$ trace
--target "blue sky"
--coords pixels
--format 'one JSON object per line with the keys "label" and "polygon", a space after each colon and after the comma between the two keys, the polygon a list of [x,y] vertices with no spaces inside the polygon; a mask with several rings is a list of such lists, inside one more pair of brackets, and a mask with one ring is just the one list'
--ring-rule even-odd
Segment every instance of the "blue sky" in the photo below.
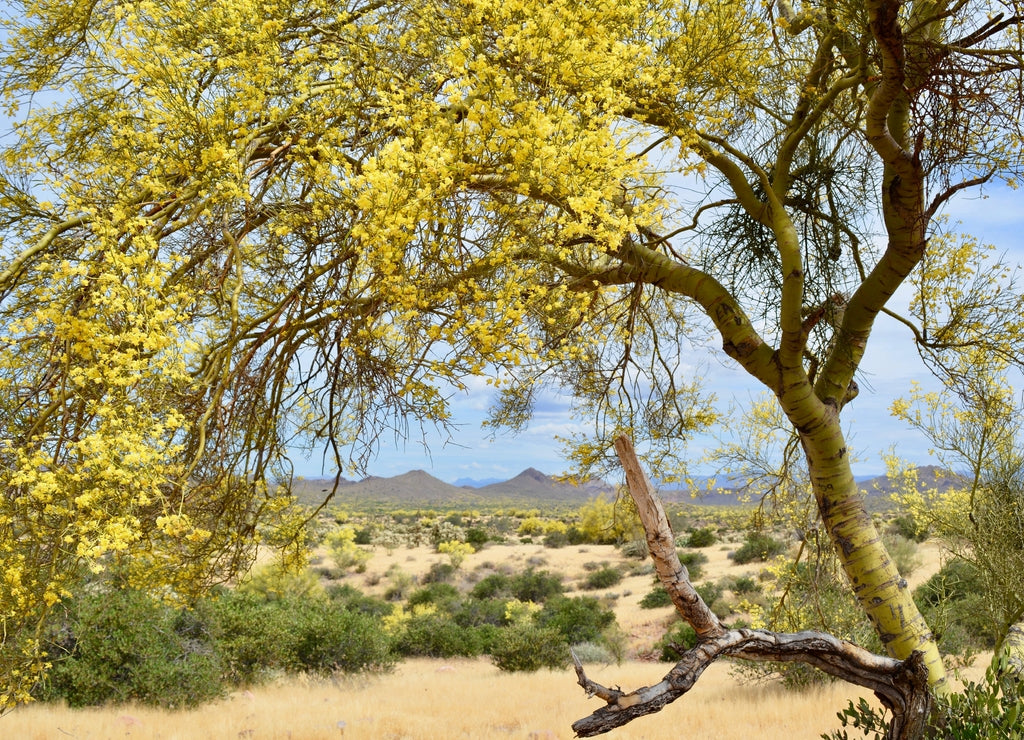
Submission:
{"label": "blue sky", "polygon": [[[391,476],[420,468],[443,480],[509,478],[531,466],[551,475],[562,472],[569,467],[555,438],[585,428],[569,416],[569,399],[551,392],[539,400],[530,428],[518,435],[502,434],[494,438],[479,425],[491,403],[492,390],[482,379],[471,384],[467,393],[453,397],[454,420],[459,426],[450,439],[427,437],[426,446],[417,438],[395,444],[389,437],[367,469],[371,475]],[[893,400],[906,394],[915,379],[926,387],[937,387],[909,343],[907,329],[888,317],[881,316],[873,334],[859,375],[860,395],[844,412],[844,421],[850,446],[859,460],[853,467],[858,476],[884,473],[882,455],[895,446],[900,457],[921,464],[933,463],[926,438],[890,416],[888,409]],[[953,220],[963,221],[962,229],[1008,253],[1010,262],[1024,263],[1024,194],[1004,188],[991,188],[988,197],[961,198],[947,212]],[[708,388],[715,392],[723,409],[733,400],[743,405],[763,390],[718,350],[712,349],[706,362]],[[294,459],[297,474],[313,477],[321,476],[319,456],[310,460]],[[689,448],[697,458],[706,445],[714,446],[713,438],[695,440]]]}

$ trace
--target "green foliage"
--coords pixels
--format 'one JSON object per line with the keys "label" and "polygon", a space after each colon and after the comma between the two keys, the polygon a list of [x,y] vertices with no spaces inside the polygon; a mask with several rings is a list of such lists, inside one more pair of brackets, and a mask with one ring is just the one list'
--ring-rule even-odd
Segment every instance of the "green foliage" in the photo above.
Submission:
{"label": "green foliage", "polygon": [[623,542],[643,538],[643,529],[633,501],[629,496],[621,496],[614,501],[609,501],[603,497],[599,497],[582,506],[579,511],[579,529],[581,540],[593,544],[618,544]]}
{"label": "green foliage", "polygon": [[477,629],[460,626],[450,614],[435,612],[425,612],[418,614],[414,614],[402,624],[402,628],[396,640],[396,650],[403,656],[440,657],[475,657],[483,652],[483,640]]}
{"label": "green foliage", "polygon": [[768,561],[785,552],[787,548],[785,544],[773,538],[765,532],[754,531],[748,533],[743,544],[731,557],[736,564],[746,564],[756,561]]}
{"label": "green foliage", "polygon": [[667,662],[677,662],[682,658],[682,654],[696,645],[697,637],[695,630],[687,623],[683,621],[677,621],[663,637],[656,643],[656,647],[659,651],[659,660]]}
{"label": "green foliage", "polygon": [[686,546],[692,548],[700,548],[707,547],[714,544],[717,540],[714,530],[708,527],[695,529],[687,539]]}
{"label": "green foliage", "polygon": [[535,603],[542,603],[553,597],[561,594],[564,590],[561,577],[548,571],[538,571],[530,569],[525,572],[512,577],[509,584],[509,595],[521,601],[531,601]]}
{"label": "green foliage", "polygon": [[409,607],[425,604],[433,604],[446,608],[458,600],[460,596],[458,589],[451,584],[438,582],[428,584],[409,595],[408,602]]}
{"label": "green foliage", "polygon": [[914,598],[932,629],[942,652],[955,655],[968,655],[978,651],[992,648],[997,640],[998,627],[988,606],[982,573],[972,564],[957,557],[945,563],[939,571],[914,591]]}
{"label": "green foliage", "polygon": [[589,573],[581,586],[584,590],[595,590],[609,588],[616,585],[622,581],[623,576],[621,571],[617,567],[607,566],[596,571]]}
{"label": "green foliage", "polygon": [[466,530],[466,543],[472,545],[477,552],[489,541],[490,537],[486,529],[482,527],[471,527]]}
{"label": "green foliage", "polygon": [[499,669],[510,672],[533,672],[543,668],[562,669],[569,665],[571,660],[569,648],[562,633],[556,628],[538,626],[534,624],[524,623],[502,630],[497,637],[491,651],[492,660]]}
{"label": "green foliage", "polygon": [[652,609],[666,607],[672,604],[671,598],[667,590],[662,585],[657,585],[654,589],[643,597],[639,603],[640,608],[647,609]]}
{"label": "green foliage", "polygon": [[916,541],[897,534],[886,533],[883,538],[886,549],[897,568],[899,574],[905,578],[910,576],[921,564],[922,560],[918,552],[918,545]]}
{"label": "green foliage", "polygon": [[890,523],[888,531],[918,543],[924,542],[928,538],[929,532],[928,526],[919,524],[913,513],[908,512],[899,515]]}
{"label": "green foliage", "polygon": [[[981,683],[967,682],[961,691],[937,697],[930,724],[924,736],[929,740],[1024,740],[1024,696],[1021,692],[1021,683],[1004,678],[1006,665],[998,661],[987,670]],[[856,704],[851,701],[847,707],[837,715],[843,728],[849,727],[860,731],[852,737],[863,737],[872,740],[885,740],[890,719],[886,710],[869,705],[862,697]],[[825,740],[850,740],[850,735],[844,729],[820,736]]]}
{"label": "green foliage", "polygon": [[691,581],[694,581],[702,577],[703,572],[703,565],[708,562],[708,557],[704,553],[696,552],[688,552],[680,550],[677,554],[681,564],[686,567]]}
{"label": "green foliage", "polygon": [[73,602],[74,608],[52,652],[59,657],[62,648],[67,656],[56,660],[45,693],[46,698],[64,698],[72,707],[132,701],[167,707],[193,706],[221,695],[225,691],[221,681],[221,660],[201,618],[157,601],[138,590],[101,589],[81,596]]}
{"label": "green foliage", "polygon": [[568,644],[572,644],[599,640],[604,630],[615,624],[615,615],[613,611],[603,606],[597,598],[589,596],[575,597],[556,596],[548,600],[535,619],[539,626],[555,629],[563,636]]}

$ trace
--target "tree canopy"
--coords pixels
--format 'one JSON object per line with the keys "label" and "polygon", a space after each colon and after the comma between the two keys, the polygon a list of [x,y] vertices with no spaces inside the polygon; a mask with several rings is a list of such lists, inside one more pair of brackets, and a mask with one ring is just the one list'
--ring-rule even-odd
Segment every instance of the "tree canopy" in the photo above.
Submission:
{"label": "tree canopy", "polygon": [[450,422],[446,392],[474,374],[490,376],[503,392],[494,419],[515,428],[527,423],[535,389],[550,382],[570,390],[595,433],[574,443],[582,470],[606,464],[615,435],[631,433],[658,471],[673,465],[690,433],[717,420],[697,381],[678,370],[700,336],[716,334],[725,353],[774,396],[802,446],[819,511],[861,604],[895,658],[923,649],[936,686],[944,680],[937,650],[856,495],[839,414],[858,394],[855,375],[876,317],[905,283],[921,289],[905,321],[912,342],[944,373],[965,349],[1019,366],[1022,305],[1009,269],[983,262],[984,247],[946,231],[939,217],[950,198],[1000,180],[1013,184],[1021,169],[1021,15],[1016,0],[822,2],[495,0],[265,0],[245,2],[35,0],[12,4],[5,24],[3,98],[14,125],[0,155],[0,384],[2,391],[0,545],[6,705],[24,697],[46,660],[37,646],[47,615],[82,570],[123,558],[136,578],[167,582],[182,594],[231,573],[251,550],[258,525],[291,528],[276,481],[289,477],[288,449],[326,444],[340,466],[365,462],[382,433]]}

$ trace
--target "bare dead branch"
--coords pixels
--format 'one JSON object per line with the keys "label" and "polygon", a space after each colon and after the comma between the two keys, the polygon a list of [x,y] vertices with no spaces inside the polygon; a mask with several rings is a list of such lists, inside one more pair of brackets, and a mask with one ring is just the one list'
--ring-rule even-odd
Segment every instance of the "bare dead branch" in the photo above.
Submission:
{"label": "bare dead branch", "polygon": [[600,697],[606,705],[571,725],[577,736],[586,737],[602,734],[642,716],[657,712],[689,691],[709,665],[722,656],[758,661],[802,662],[853,684],[869,688],[894,715],[887,735],[894,740],[907,740],[920,737],[929,714],[932,698],[928,688],[928,672],[921,653],[916,652],[904,661],[874,654],[852,643],[821,632],[778,633],[751,629],[726,630],[692,587],[685,568],[679,562],[667,517],[627,437],[621,435],[614,443],[626,474],[627,483],[646,531],[648,544],[658,575],[680,613],[698,633],[698,642],[657,684],[627,692],[617,688],[608,688],[587,677],[581,662],[573,655],[579,684],[588,695]]}

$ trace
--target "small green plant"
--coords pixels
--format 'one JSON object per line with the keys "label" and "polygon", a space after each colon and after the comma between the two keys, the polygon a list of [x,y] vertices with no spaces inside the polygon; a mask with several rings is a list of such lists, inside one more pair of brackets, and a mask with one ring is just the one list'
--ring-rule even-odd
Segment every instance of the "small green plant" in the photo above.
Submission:
{"label": "small green plant", "polygon": [[[1021,692],[1021,684],[1012,679],[1006,680],[1008,666],[1004,659],[998,659],[989,667],[981,683],[967,682],[962,691],[937,698],[930,725],[924,736],[929,740],[1024,740],[1024,696]],[[872,740],[884,740],[890,720],[887,710],[873,707],[862,697],[856,705],[852,702],[837,715],[843,728],[849,727],[859,731],[853,738],[863,737]],[[820,736],[825,740],[850,740],[850,735],[844,729]]]}
{"label": "small green plant", "polygon": [[581,587],[586,590],[595,590],[609,588],[616,585],[621,582],[623,577],[621,571],[616,568],[610,566],[591,572],[586,578]]}
{"label": "small green plant", "polygon": [[717,540],[715,533],[711,528],[705,527],[693,531],[690,535],[686,542],[686,546],[692,548],[703,548],[714,544]]}
{"label": "small green plant", "polygon": [[659,585],[641,599],[639,603],[640,608],[647,609],[652,609],[666,607],[672,604],[671,598],[668,592],[664,587]]}
{"label": "small green plant", "polygon": [[667,662],[677,662],[682,658],[682,654],[696,645],[697,639],[695,630],[687,623],[683,621],[677,621],[671,628],[656,644],[659,651],[659,660]]}
{"label": "small green plant", "polygon": [[570,651],[564,637],[557,629],[527,623],[513,626],[500,631],[491,652],[493,662],[502,671],[517,672],[534,672],[542,668],[561,669],[570,664]]}
{"label": "small green plant", "polygon": [[746,564],[756,561],[768,561],[786,551],[786,545],[763,532],[749,532],[746,537],[744,544],[731,556],[735,564]]}

